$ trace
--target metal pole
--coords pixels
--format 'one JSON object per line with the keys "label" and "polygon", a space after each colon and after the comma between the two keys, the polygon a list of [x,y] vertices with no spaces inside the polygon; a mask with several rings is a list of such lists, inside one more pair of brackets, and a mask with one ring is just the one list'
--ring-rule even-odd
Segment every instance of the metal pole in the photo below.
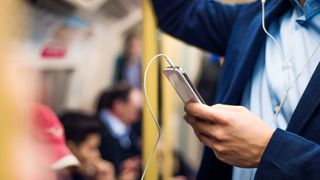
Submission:
{"label": "metal pole", "polygon": [[[157,37],[155,20],[154,15],[152,11],[151,0],[142,0],[143,16],[143,40],[144,46],[143,61],[144,69],[152,57],[157,54]],[[151,151],[155,144],[157,136],[157,130],[147,106],[145,103],[144,107],[143,120],[143,135],[142,146],[143,154],[142,154],[144,166],[145,166],[148,157]],[[158,84],[158,66],[156,62],[150,69],[148,76],[148,87],[147,87],[151,104],[156,115],[158,117]],[[158,167],[156,157],[157,159],[157,151],[153,157],[151,161],[149,166],[148,171],[145,177],[146,180],[158,180]]]}

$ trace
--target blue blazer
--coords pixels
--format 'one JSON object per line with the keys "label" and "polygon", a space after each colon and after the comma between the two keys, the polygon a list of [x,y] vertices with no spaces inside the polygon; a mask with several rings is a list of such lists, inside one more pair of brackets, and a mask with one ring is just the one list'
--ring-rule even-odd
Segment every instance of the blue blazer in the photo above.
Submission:
{"label": "blue blazer", "polygon": [[[255,64],[259,53],[266,40],[266,36],[262,29],[261,20],[261,5],[260,1],[241,5],[227,5],[211,0],[153,0],[153,4],[158,20],[158,24],[162,30],[188,43],[225,57],[225,61],[218,88],[215,103],[219,103],[235,105],[239,105],[246,85],[251,80]],[[320,179],[320,92],[320,66],[318,66],[311,79],[293,115],[286,131],[277,129],[273,135],[263,155],[256,174],[255,179]],[[231,179],[232,175],[232,167],[219,161],[210,149],[206,147],[198,176],[198,180],[213,179]],[[271,20],[276,20],[291,8],[293,8],[289,0],[268,0],[266,7],[266,25],[268,26]]]}

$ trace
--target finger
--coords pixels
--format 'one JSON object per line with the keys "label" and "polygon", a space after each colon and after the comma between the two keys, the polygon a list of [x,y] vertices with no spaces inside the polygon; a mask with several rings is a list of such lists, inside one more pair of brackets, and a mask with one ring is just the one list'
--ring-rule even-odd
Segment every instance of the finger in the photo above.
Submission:
{"label": "finger", "polygon": [[198,137],[201,142],[206,145],[212,149],[214,149],[215,146],[219,143],[216,139],[212,138],[209,137],[200,133],[199,135],[198,133]]}
{"label": "finger", "polygon": [[232,111],[232,112],[236,112],[244,110],[246,110],[246,108],[242,106],[227,105],[221,104],[217,104],[210,107],[217,109],[218,109],[229,112]]}
{"label": "finger", "polygon": [[200,119],[215,123],[225,123],[226,120],[225,119],[227,114],[222,111],[221,109],[209,107],[209,106],[199,103],[194,103],[190,102],[185,105],[185,111],[189,114],[197,118],[198,119]]}
{"label": "finger", "polygon": [[[201,122],[201,127],[204,126],[205,126],[205,124],[209,125],[211,124],[205,121],[200,121],[195,118],[196,117],[190,116],[186,118],[187,123],[191,125],[197,133],[204,132],[204,130],[200,129],[199,130],[199,125]],[[210,128],[208,127],[204,127],[202,128],[206,128],[209,133],[210,129],[209,131]],[[206,134],[205,132],[204,134]]]}
{"label": "finger", "polygon": [[232,111],[237,111],[237,110],[239,106],[228,105],[224,104],[216,104],[210,107],[223,110]]}
{"label": "finger", "polygon": [[197,121],[195,117],[191,116],[190,116],[186,118],[186,122],[190,125],[191,125],[191,127],[195,129],[197,132],[196,125],[195,127],[196,121]]}
{"label": "finger", "polygon": [[219,124],[203,122],[194,120],[188,120],[190,121],[190,125],[194,128],[197,133],[208,137],[211,138],[213,138],[220,142],[228,140],[228,136],[227,135],[224,131],[224,127]]}
{"label": "finger", "polygon": [[215,132],[220,131],[221,127],[220,125],[215,123],[211,123],[200,121],[193,121],[191,122],[193,127],[200,133],[205,135],[209,137],[213,137],[214,138],[219,139],[219,138],[215,136]]}
{"label": "finger", "polygon": [[192,125],[194,124],[193,121],[195,121],[194,117],[190,116],[189,118],[188,116],[188,120],[186,120],[191,126],[193,129],[195,135],[199,138],[200,133],[196,128],[195,130],[195,126]]}
{"label": "finger", "polygon": [[187,119],[191,116],[187,113],[185,113],[183,117],[187,122]]}
{"label": "finger", "polygon": [[190,115],[187,113],[185,113],[184,118],[187,122],[187,123],[191,124],[187,121],[191,118],[193,118],[195,121],[200,122],[211,124],[212,124],[212,122],[207,120],[197,119],[191,115]]}

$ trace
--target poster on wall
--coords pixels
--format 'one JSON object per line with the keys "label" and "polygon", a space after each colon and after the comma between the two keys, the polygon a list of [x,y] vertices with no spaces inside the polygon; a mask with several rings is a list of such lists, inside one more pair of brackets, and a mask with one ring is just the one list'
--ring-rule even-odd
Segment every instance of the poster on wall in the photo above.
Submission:
{"label": "poster on wall", "polygon": [[73,16],[71,17],[66,18],[62,25],[58,26],[53,32],[41,49],[40,55],[43,60],[60,60],[65,59],[73,44],[79,36],[87,36],[90,29],[86,22],[78,17]]}

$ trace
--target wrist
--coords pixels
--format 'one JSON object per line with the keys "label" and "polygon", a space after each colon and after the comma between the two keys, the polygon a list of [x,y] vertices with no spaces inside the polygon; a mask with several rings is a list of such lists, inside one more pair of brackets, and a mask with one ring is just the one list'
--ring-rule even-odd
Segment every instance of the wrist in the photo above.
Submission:
{"label": "wrist", "polygon": [[256,165],[257,167],[259,163],[260,163],[262,156],[265,151],[265,150],[269,143],[275,131],[275,130],[269,127],[267,127],[263,133],[260,140],[261,144],[259,145],[260,149],[258,154],[257,163],[256,161]]}

